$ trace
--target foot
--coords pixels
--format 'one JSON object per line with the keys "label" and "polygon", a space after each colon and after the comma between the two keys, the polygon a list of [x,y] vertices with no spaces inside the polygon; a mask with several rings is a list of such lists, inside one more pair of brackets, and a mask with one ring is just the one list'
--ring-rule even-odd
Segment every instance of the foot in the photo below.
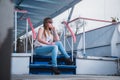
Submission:
{"label": "foot", "polygon": [[74,64],[72,60],[69,58],[65,58],[65,63],[68,65],[73,65]]}
{"label": "foot", "polygon": [[57,75],[61,74],[60,73],[60,72],[57,67],[52,67],[52,71]]}

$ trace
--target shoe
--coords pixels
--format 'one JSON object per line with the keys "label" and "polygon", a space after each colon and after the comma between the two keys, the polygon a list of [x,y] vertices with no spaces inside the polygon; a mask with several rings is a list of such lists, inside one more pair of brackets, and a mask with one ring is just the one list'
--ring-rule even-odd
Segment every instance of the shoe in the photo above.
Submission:
{"label": "shoe", "polygon": [[70,58],[65,58],[65,63],[68,65],[73,65],[74,64]]}
{"label": "shoe", "polygon": [[56,74],[54,75],[59,75],[60,73],[60,72],[57,67],[52,67],[52,71]]}

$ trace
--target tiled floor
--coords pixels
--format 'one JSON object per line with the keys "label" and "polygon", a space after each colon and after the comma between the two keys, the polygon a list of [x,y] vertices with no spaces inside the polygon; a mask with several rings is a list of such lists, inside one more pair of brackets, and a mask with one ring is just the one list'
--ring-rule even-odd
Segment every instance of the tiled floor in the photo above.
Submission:
{"label": "tiled floor", "polygon": [[120,80],[120,76],[102,76],[88,75],[12,75],[12,79],[10,80]]}

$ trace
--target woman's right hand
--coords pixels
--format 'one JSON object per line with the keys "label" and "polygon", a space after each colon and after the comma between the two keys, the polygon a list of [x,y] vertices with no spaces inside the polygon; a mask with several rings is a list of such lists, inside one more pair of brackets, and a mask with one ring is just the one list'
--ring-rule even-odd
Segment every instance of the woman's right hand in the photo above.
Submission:
{"label": "woman's right hand", "polygon": [[54,31],[55,29],[55,27],[51,24],[50,23],[48,24],[50,29]]}

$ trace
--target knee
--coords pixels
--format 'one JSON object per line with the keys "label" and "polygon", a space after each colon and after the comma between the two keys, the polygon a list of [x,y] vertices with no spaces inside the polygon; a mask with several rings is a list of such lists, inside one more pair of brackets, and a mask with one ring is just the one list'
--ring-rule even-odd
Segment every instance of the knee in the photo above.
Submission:
{"label": "knee", "polygon": [[52,46],[54,50],[58,51],[58,46],[56,45],[54,45]]}
{"label": "knee", "polygon": [[61,41],[57,41],[56,44],[61,45],[63,43]]}

